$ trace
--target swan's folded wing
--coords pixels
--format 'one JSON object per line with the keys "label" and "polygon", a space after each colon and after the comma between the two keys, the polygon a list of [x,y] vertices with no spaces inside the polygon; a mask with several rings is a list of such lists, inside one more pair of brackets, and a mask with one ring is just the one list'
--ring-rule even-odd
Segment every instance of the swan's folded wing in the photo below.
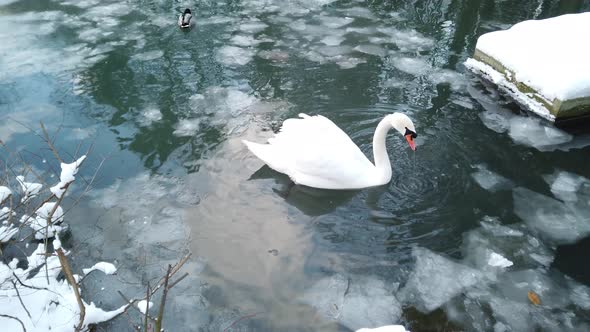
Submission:
{"label": "swan's folded wing", "polygon": [[374,166],[366,157],[348,135],[331,121],[323,116],[309,116],[302,114],[300,119],[289,119],[284,122],[280,132],[270,139],[269,143],[280,152],[288,168],[285,172],[296,182],[326,188],[341,189],[345,183],[347,188],[358,182],[360,187],[367,180],[362,178],[371,172]]}

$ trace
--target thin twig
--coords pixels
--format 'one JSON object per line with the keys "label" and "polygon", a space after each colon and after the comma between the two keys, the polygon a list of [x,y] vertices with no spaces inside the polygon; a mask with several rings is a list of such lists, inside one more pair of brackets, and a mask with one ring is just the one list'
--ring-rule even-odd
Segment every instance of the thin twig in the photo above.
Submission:
{"label": "thin twig", "polygon": [[168,284],[172,267],[169,263],[165,279],[164,286],[160,304],[158,316],[157,320],[155,324],[155,330],[156,332],[160,332],[162,329],[162,324],[166,300],[168,289]]}
{"label": "thin twig", "polygon": [[[174,276],[187,261],[190,258],[191,254],[189,253],[182,258],[179,262],[174,265],[168,274],[170,277]],[[120,314],[126,313],[129,307],[133,307],[137,310],[139,310],[134,304],[141,300],[145,300],[146,298],[129,300],[122,292],[118,290],[118,294],[126,301],[127,305],[126,309]],[[166,279],[166,275],[158,281],[157,286],[152,289],[151,290],[150,296],[152,296],[161,288],[165,285]],[[178,280],[166,287],[169,289],[178,283]],[[156,321],[155,318],[150,317],[150,319]],[[118,315],[114,317],[113,318],[117,317]]]}
{"label": "thin twig", "polygon": [[186,277],[190,274],[189,273],[185,273],[184,275],[180,277],[175,281],[168,286],[168,289],[170,289],[175,286],[175,285],[181,281]]}
{"label": "thin twig", "polygon": [[144,331],[147,332],[148,330],[148,319],[149,313],[150,287],[149,280],[148,283],[146,293],[146,304],[144,322]]}
{"label": "thin twig", "polygon": [[81,198],[90,190],[93,183],[98,173],[106,159],[107,158],[103,158],[99,164],[93,176],[90,181],[85,189],[76,200],[72,203],[70,208],[64,212],[64,215],[68,213],[73,207],[77,205]]}
{"label": "thin twig", "polygon": [[[140,311],[136,304],[140,301],[141,301],[141,299],[137,299],[131,300],[126,297],[122,292],[118,290],[118,294],[124,299],[129,306],[129,307],[133,307],[134,309],[135,310],[142,315],[144,314],[144,313]],[[150,316],[149,317],[150,320],[155,320],[155,318]],[[151,292],[151,295],[155,294],[153,293],[155,292]]]}
{"label": "thin twig", "polygon": [[27,331],[23,322],[18,318],[13,316],[2,314],[0,314],[0,317],[3,317],[12,319],[16,320],[20,323],[23,330],[25,332]]}
{"label": "thin twig", "polygon": [[19,277],[13,272],[13,275],[18,282],[20,284],[24,287],[37,290],[43,290],[47,291],[52,292],[55,294],[59,295],[58,293],[50,290],[51,289],[46,288],[42,288],[29,285],[23,283]]}
{"label": "thin twig", "polygon": [[44,125],[43,126],[43,122],[40,122],[40,125],[44,136],[43,138],[46,142],[53,153],[56,159],[61,163],[63,163],[62,159],[60,158],[59,154],[55,148],[50,138]]}
{"label": "thin twig", "polygon": [[30,313],[24,304],[21,297],[16,284],[13,279],[11,281],[15,290],[20,303],[30,319],[32,318]]}

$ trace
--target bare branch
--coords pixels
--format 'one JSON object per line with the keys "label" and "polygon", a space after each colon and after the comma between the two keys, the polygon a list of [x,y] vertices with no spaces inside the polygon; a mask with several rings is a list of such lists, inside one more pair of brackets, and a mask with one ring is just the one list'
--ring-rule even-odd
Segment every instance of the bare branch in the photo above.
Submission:
{"label": "bare branch", "polygon": [[66,278],[72,287],[80,310],[80,318],[79,323],[75,330],[77,332],[82,331],[85,315],[85,307],[80,296],[78,286],[73,275],[68,261],[62,249],[58,248],[56,252],[59,258],[63,273],[65,274]]}
{"label": "bare branch", "polygon": [[144,331],[148,332],[148,319],[149,315],[150,291],[150,285],[148,280],[148,283],[146,293],[146,304],[144,322]]}
{"label": "bare branch", "polygon": [[168,284],[172,267],[171,265],[168,265],[167,273],[166,274],[164,284],[163,293],[161,299],[161,304],[160,304],[158,316],[155,325],[155,331],[160,332],[162,329],[162,324],[166,300],[168,289]]}
{"label": "bare branch", "polygon": [[40,122],[40,124],[43,134],[43,138],[48,145],[57,160],[61,163],[63,163],[63,161],[60,157],[52,142],[46,129],[42,122]]}
{"label": "bare branch", "polygon": [[[143,299],[135,299],[131,300],[126,297],[122,292],[118,290],[118,294],[125,300],[128,305],[128,307],[124,310],[126,311],[129,307],[133,307],[136,311],[142,315],[144,315],[144,313],[140,311],[138,307],[136,306],[137,302],[141,301]],[[156,321],[155,320],[155,318],[148,316],[150,320]],[[150,291],[150,296],[154,294],[154,292],[152,291]]]}
{"label": "bare branch", "polygon": [[13,275],[18,282],[20,284],[24,287],[37,290],[43,290],[51,292],[55,294],[59,295],[58,293],[54,292],[47,288],[41,288],[29,285],[26,284],[22,282],[20,278],[13,272]]}
{"label": "bare branch", "polygon": [[[149,297],[151,297],[161,288],[164,288],[163,300],[165,302],[166,292],[174,286],[180,281],[185,278],[188,273],[184,275],[174,282],[170,284],[168,284],[169,279],[174,276],[187,261],[191,255],[190,253],[183,257],[180,261],[173,266],[168,266],[167,274],[158,281],[157,286],[150,290],[149,296],[147,296],[142,299],[137,299],[129,300],[121,291],[117,291],[120,296],[126,301],[128,307],[124,309],[125,314],[129,307],[132,307],[143,315],[135,305],[138,302],[142,300],[146,300],[149,307]],[[149,316],[149,320],[150,319],[157,322],[161,322],[161,317],[155,318]],[[160,315],[164,314],[163,313],[163,307],[161,304],[160,309]]]}
{"label": "bare branch", "polygon": [[16,320],[20,323],[23,330],[25,332],[27,331],[23,322],[18,318],[13,316],[2,314],[0,314],[0,317],[3,317],[12,319]]}
{"label": "bare branch", "polygon": [[181,281],[190,274],[188,273],[186,273],[178,279],[168,286],[168,289],[170,289],[180,282]]}

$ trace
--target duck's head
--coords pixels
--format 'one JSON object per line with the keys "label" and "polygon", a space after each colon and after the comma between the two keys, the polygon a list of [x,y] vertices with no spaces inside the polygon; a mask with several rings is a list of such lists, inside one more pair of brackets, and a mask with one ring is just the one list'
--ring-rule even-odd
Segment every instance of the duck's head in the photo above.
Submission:
{"label": "duck's head", "polygon": [[192,13],[190,9],[186,8],[183,14],[185,15],[190,14],[192,15]]}
{"label": "duck's head", "polygon": [[411,149],[415,152],[416,148],[414,140],[417,136],[416,130],[414,125],[411,119],[406,115],[402,113],[394,113],[390,115],[391,126],[404,136],[408,143]]}

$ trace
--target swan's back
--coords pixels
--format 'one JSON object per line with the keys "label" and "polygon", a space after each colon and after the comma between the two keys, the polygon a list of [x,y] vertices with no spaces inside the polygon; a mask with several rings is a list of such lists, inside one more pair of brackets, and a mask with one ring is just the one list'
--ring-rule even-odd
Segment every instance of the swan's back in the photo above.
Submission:
{"label": "swan's back", "polygon": [[374,165],[370,162],[346,133],[345,133],[330,120],[320,115],[314,116],[299,114],[300,118],[296,118],[285,120],[281,129],[274,137],[268,139],[268,144],[261,144],[244,141],[250,151],[272,168],[282,173],[289,175],[294,182],[312,187],[328,189],[354,189],[375,185],[371,176],[374,172]]}

